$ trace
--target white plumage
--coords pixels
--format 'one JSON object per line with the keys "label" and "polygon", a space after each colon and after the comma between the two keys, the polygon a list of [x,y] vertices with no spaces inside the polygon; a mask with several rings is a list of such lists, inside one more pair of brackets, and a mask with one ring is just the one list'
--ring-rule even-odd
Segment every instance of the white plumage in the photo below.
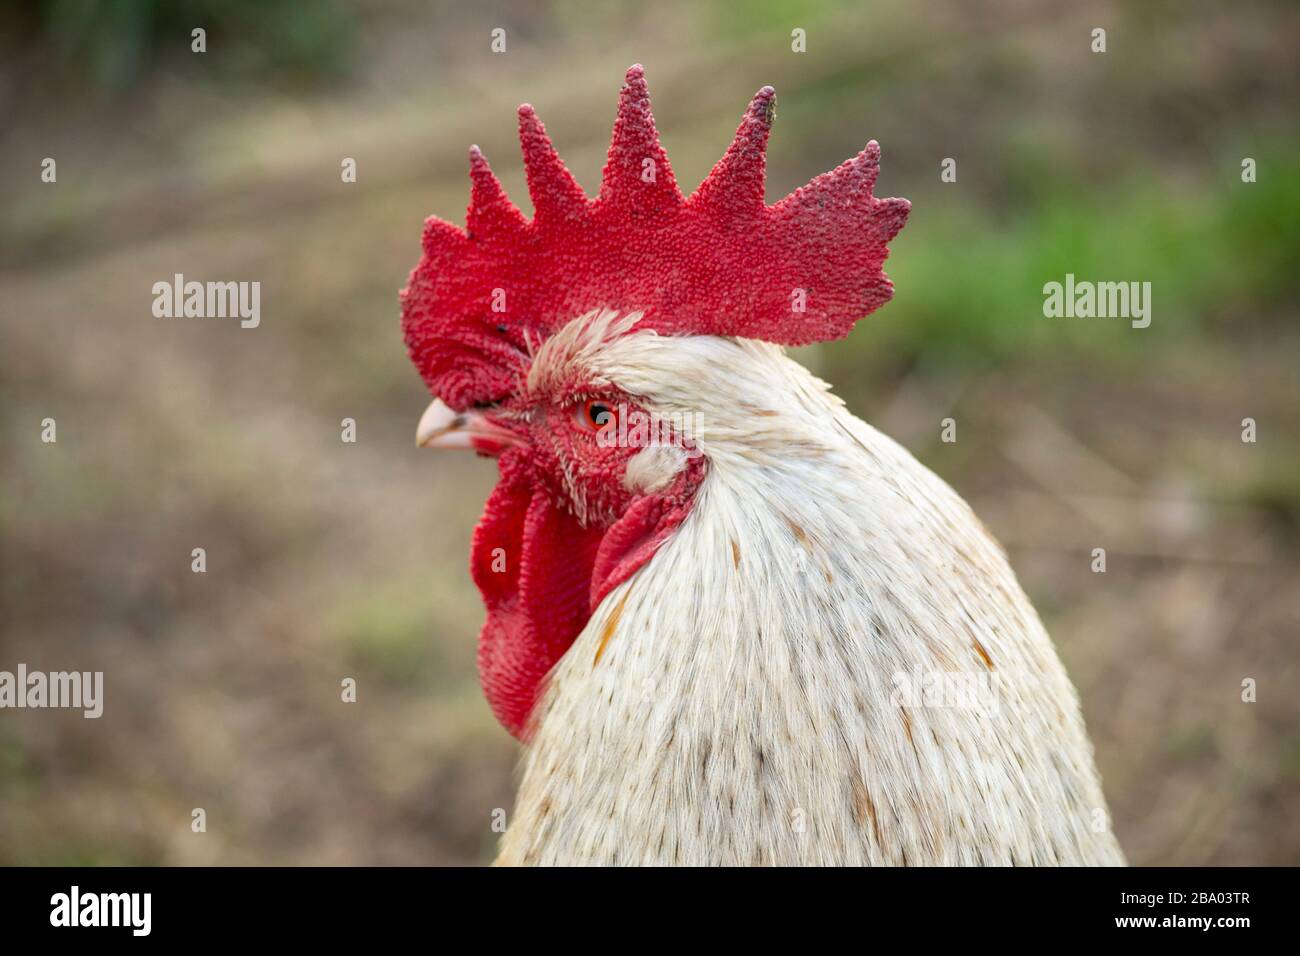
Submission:
{"label": "white plumage", "polygon": [[[518,802],[501,845],[499,863],[729,864],[1121,864],[1074,688],[1002,553],[961,498],[903,449],[849,413],[827,387],[775,346],[746,340],[625,333],[637,317],[606,313],[578,318],[539,349],[529,379],[569,375],[615,384],[657,415],[700,424],[690,437],[709,464],[689,517],[646,565],[607,596],[553,672],[536,713]],[[982,688],[981,706],[931,706],[904,691],[936,682]],[[683,456],[652,453],[630,479],[651,486],[682,465]]]}

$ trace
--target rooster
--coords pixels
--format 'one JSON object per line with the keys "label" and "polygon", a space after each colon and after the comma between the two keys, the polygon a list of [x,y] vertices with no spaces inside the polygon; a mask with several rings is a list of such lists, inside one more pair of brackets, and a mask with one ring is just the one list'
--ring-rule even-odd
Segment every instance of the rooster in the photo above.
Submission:
{"label": "rooster", "polygon": [[880,155],[877,143],[770,207],[765,203],[765,152],[776,103],[770,86],[756,93],[728,150],[693,195],[683,197],[658,139],[642,67],[628,70],[598,197],[589,199],[564,165],[531,106],[519,107],[519,130],[534,218],[526,219],[507,197],[478,147],[470,148],[471,201],[464,230],[432,216],[425,223],[422,257],[401,296],[407,350],[435,398],[416,429],[420,446],[467,449],[498,459],[499,479],[472,538],[471,573],[487,608],[477,652],[482,686],[495,717],[527,747],[517,805],[499,848],[498,864],[856,865],[861,864],[1122,864],[1073,686],[1002,552],[959,496],[897,444],[848,412],[825,384],[784,354],[784,347],[840,338],[893,294],[882,264],[911,207],[905,199],[873,197]]}

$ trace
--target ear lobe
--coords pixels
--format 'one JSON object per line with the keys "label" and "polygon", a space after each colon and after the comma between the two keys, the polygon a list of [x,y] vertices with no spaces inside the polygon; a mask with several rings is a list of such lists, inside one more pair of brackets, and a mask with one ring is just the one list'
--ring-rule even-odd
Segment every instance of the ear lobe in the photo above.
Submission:
{"label": "ear lobe", "polygon": [[628,462],[622,483],[625,489],[635,494],[650,494],[659,492],[668,487],[684,467],[687,460],[687,452],[676,444],[651,444],[633,456]]}

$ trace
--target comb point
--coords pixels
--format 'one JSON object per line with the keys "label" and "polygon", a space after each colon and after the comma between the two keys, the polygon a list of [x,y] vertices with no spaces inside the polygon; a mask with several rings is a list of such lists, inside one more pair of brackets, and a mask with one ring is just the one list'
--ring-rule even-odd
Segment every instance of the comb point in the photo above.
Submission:
{"label": "comb point", "polygon": [[571,218],[586,209],[587,201],[585,194],[557,153],[540,119],[530,104],[522,104],[518,110],[520,143],[530,195],[534,208],[534,221],[545,225],[554,220]]}
{"label": "comb point", "polygon": [[[795,345],[838,338],[891,297],[893,287],[883,270],[889,242],[907,220],[910,203],[873,196],[881,150],[873,139],[858,154],[770,207],[765,204],[765,154],[777,102],[773,88],[762,86],[748,104],[730,146],[694,195],[683,201],[656,131],[642,65],[634,64],[626,72],[598,199],[589,201],[561,161],[532,105],[524,103],[517,110],[524,164],[537,215],[531,225],[508,198],[479,147],[470,148],[471,197],[465,230],[431,218],[424,227],[424,254],[401,297],[403,328],[410,354],[432,392],[456,409],[514,394],[531,353],[562,324],[597,308],[643,313],[637,328],[663,335],[724,335]],[[793,290],[806,294],[806,309],[791,308]]]}

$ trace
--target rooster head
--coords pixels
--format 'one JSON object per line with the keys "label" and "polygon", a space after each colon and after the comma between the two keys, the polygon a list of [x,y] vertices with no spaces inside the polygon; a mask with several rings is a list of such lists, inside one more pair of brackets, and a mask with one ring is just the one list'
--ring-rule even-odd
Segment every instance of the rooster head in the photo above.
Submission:
{"label": "rooster head", "polygon": [[527,220],[508,198],[477,146],[470,149],[471,196],[465,229],[431,216],[424,225],[423,255],[402,293],[402,324],[409,353],[435,398],[416,430],[420,445],[469,449],[499,459],[500,477],[473,537],[471,571],[488,611],[477,655],[482,684],[496,717],[517,737],[525,737],[547,673],[567,650],[605,596],[647,562],[688,515],[705,482],[709,458],[702,431],[720,389],[672,387],[692,359],[683,353],[679,364],[663,346],[691,336],[797,345],[844,337],[859,319],[890,299],[893,289],[882,268],[889,242],[907,220],[907,200],[874,198],[880,147],[870,141],[861,153],[772,206],[765,203],[765,153],[776,101],[770,86],[756,93],[726,153],[692,195],[683,197],[655,129],[642,66],[627,71],[599,194],[590,200],[563,164],[531,106],[519,107],[520,137],[534,217]]}

